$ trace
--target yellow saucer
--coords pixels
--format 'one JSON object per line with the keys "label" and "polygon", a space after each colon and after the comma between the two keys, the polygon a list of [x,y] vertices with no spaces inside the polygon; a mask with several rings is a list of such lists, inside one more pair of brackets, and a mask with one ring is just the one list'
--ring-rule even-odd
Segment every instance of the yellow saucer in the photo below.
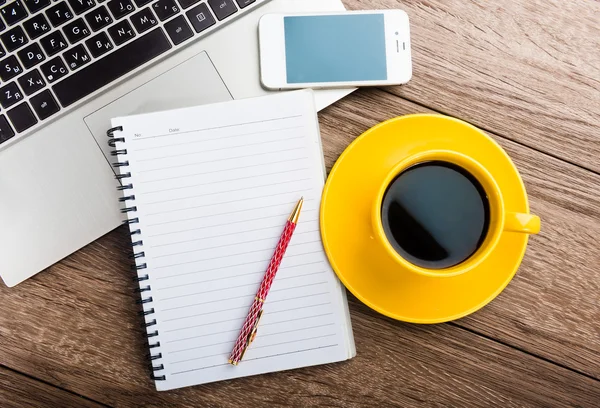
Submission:
{"label": "yellow saucer", "polygon": [[323,243],[330,262],[340,280],[356,297],[374,310],[397,320],[419,323],[439,323],[461,318],[481,308],[495,298],[508,284],[516,272],[524,255],[529,235],[521,233],[503,232],[496,248],[477,268],[457,276],[447,277],[424,276],[407,270],[394,261],[375,238],[371,218],[372,206],[382,181],[395,165],[408,156],[434,149],[454,150],[467,155],[481,163],[495,179],[504,197],[505,206],[509,211],[529,213],[526,191],[518,171],[504,150],[480,130],[460,120],[439,115],[419,114],[396,118],[374,127],[356,139],[342,154],[333,168],[326,183],[321,204],[320,220]]}

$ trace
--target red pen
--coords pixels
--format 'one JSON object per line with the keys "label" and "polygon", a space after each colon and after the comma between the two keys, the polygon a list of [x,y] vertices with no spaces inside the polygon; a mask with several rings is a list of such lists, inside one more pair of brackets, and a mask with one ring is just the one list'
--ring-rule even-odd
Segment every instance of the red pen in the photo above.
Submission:
{"label": "red pen", "polygon": [[277,246],[249,311],[229,358],[228,362],[233,365],[237,365],[242,359],[247,349],[255,338],[259,322],[262,315],[262,308],[274,279],[293,234],[297,224],[303,203],[303,198],[301,198],[295,207],[287,221]]}

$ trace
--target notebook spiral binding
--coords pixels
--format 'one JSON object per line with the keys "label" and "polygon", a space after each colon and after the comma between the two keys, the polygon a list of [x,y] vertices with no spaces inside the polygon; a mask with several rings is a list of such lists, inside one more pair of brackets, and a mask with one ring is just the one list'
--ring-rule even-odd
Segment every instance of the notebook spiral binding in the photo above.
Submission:
{"label": "notebook spiral binding", "polygon": [[[160,347],[160,341],[156,338],[160,335],[158,331],[151,328],[157,324],[156,319],[149,318],[155,311],[151,304],[153,300],[151,293],[152,289],[150,285],[143,283],[149,280],[149,276],[140,272],[147,268],[147,264],[144,261],[145,254],[143,250],[143,239],[136,240],[132,238],[133,253],[128,257],[135,262],[131,269],[137,273],[133,280],[139,283],[139,288],[134,291],[140,294],[140,299],[135,302],[141,304],[144,309],[139,314],[144,318],[145,322],[143,326],[146,330],[146,335],[150,352],[147,356],[152,372],[151,379],[158,381],[166,380],[166,375],[156,375],[156,371],[164,370],[164,365],[159,362],[162,357],[162,353],[153,354],[153,349]],[[117,189],[123,192],[123,196],[119,198],[119,202],[123,203],[123,207],[120,211],[128,215],[128,219],[122,223],[129,226],[131,237],[140,236],[143,232],[135,225],[139,224],[139,219],[134,215],[137,210],[135,203],[135,194],[127,190],[134,190],[134,185],[126,181],[132,174],[125,169],[130,165],[128,160],[113,162],[113,167],[117,168],[120,174],[116,175],[116,179],[122,183]],[[107,132],[109,146],[116,149],[110,152],[112,156],[127,156],[127,149],[116,147],[120,143],[124,143],[126,139],[119,137],[115,137],[115,133],[123,130],[122,126],[110,128]]]}

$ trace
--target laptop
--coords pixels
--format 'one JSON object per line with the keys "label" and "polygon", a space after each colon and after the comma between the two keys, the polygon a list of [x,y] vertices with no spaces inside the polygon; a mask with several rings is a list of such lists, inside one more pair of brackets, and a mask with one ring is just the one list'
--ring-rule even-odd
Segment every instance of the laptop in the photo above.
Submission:
{"label": "laptop", "polygon": [[[268,12],[307,12],[344,10],[340,0],[21,0],[7,3],[0,1],[0,62],[0,274],[6,286],[14,286],[117,227],[122,220],[117,203],[119,194],[106,134],[112,117],[185,107],[261,95],[267,92],[260,87],[257,26],[259,18]],[[322,108],[346,95],[351,90],[330,90],[316,93],[317,107]]]}

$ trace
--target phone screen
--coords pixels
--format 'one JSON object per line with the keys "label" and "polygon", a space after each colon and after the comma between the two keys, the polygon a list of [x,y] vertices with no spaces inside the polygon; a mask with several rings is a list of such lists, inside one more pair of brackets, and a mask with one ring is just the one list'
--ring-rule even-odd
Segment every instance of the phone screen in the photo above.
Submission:
{"label": "phone screen", "polygon": [[352,82],[359,81],[387,80],[387,65],[383,14],[352,14],[348,15],[318,16],[292,16],[284,17],[285,46],[287,78],[288,83]]}

